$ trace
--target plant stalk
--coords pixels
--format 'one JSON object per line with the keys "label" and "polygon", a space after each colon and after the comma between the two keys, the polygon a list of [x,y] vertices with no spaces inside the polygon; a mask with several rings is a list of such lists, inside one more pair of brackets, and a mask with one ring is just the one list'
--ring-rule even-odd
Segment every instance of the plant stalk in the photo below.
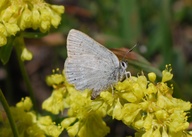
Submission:
{"label": "plant stalk", "polygon": [[17,129],[14,121],[10,111],[9,106],[3,94],[1,88],[0,90],[0,100],[2,104],[7,116],[12,130],[14,137],[19,137],[18,130]]}

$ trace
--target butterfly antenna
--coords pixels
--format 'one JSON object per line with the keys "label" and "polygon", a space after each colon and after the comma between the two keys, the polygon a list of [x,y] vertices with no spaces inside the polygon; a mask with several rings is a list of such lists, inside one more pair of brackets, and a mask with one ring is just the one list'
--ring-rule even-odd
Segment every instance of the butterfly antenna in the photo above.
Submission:
{"label": "butterfly antenna", "polygon": [[125,59],[126,55],[134,49],[138,44],[139,43],[136,44],[130,49],[126,52],[123,58],[123,61]]}

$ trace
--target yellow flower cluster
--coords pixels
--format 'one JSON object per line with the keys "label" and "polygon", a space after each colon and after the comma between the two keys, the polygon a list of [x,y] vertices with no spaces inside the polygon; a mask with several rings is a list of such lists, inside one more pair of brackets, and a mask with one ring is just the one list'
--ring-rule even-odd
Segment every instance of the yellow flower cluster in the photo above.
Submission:
{"label": "yellow flower cluster", "polygon": [[37,29],[38,29],[42,32],[47,32],[50,28],[52,26],[56,28],[59,24],[61,20],[60,14],[61,15],[64,11],[64,7],[62,6],[51,5],[47,3],[46,3],[42,0],[1,0],[0,3],[0,46],[6,45],[7,41],[7,37],[8,37],[16,35],[19,31],[22,31],[28,28]]}
{"label": "yellow flower cluster", "polygon": [[[42,106],[44,110],[46,110],[56,115],[63,111],[64,117],[59,121],[60,125],[56,125],[52,120],[50,116],[38,116],[32,109],[32,104],[29,98],[22,99],[22,102],[17,103],[16,107],[11,107],[11,111],[20,135],[21,136],[52,136],[56,137],[60,135],[64,129],[65,129],[70,137],[78,136],[79,137],[104,137],[111,131],[103,119],[107,115],[115,119],[119,120],[136,130],[135,137],[190,137],[191,135],[186,130],[189,126],[187,113],[191,108],[191,103],[172,97],[173,90],[173,86],[166,83],[168,81],[172,79],[173,75],[171,72],[171,68],[168,64],[162,74],[162,78],[161,82],[157,82],[155,73],[149,73],[148,78],[143,75],[135,77],[133,76],[130,78],[118,83],[114,86],[113,91],[102,91],[99,97],[94,100],[91,100],[91,91],[87,90],[81,92],[77,91],[73,86],[68,83],[62,74],[55,73],[47,77],[46,82],[54,88],[52,95],[48,99],[44,101]],[[12,134],[7,118],[0,117],[0,121],[2,124],[0,128],[0,136],[8,137],[13,135]],[[67,113],[63,110],[67,110]]]}
{"label": "yellow flower cluster", "polygon": [[100,96],[101,96],[108,105],[114,107],[110,111],[109,115],[116,119],[121,120],[127,125],[133,127],[137,130],[136,136],[141,137],[159,137],[163,136],[170,137],[180,137],[185,136],[188,134],[184,131],[188,128],[189,124],[187,121],[187,111],[191,109],[191,105],[190,102],[185,102],[179,99],[173,98],[172,95],[173,90],[167,84],[162,82],[158,83],[152,83],[147,80],[145,76],[139,76],[138,78],[134,77],[123,82],[118,84],[116,87],[117,93],[112,96],[110,92],[102,92]]}
{"label": "yellow flower cluster", "polygon": [[[113,91],[105,91],[101,92],[100,97],[98,97],[94,100],[90,100],[90,91],[86,90],[82,92],[77,91],[72,85],[69,85],[65,79],[62,79],[62,74],[49,77],[47,82],[51,85],[50,83],[53,83],[54,90],[52,96],[46,100],[43,104],[44,109],[53,113],[57,114],[62,111],[66,108],[68,109],[68,113],[67,117],[61,122],[61,126],[68,132],[69,136],[77,136],[82,137],[87,136],[96,137],[100,136],[101,137],[106,135],[109,131],[109,129],[103,119],[107,115],[108,115],[115,119],[120,120],[137,131],[135,135],[137,137],[159,137],[163,136],[168,137],[176,137],[189,136],[186,130],[190,124],[187,121],[187,113],[191,108],[190,102],[186,102],[182,100],[172,97],[173,89],[172,85],[169,86],[166,82],[172,79],[171,69],[170,65],[167,65],[165,70],[162,73],[162,82],[156,82],[156,74],[152,72],[148,74],[148,78],[143,75],[136,77],[132,76],[132,77],[116,84]],[[53,82],[57,76],[60,82]],[[59,83],[58,85],[54,83]],[[62,87],[62,83],[64,83]]]}
{"label": "yellow flower cluster", "polygon": [[[55,124],[52,120],[50,116],[37,116],[33,110],[32,111],[32,106],[33,106],[31,101],[30,98],[26,97],[26,98],[21,100],[20,102],[16,104],[16,107],[12,107],[10,108],[12,115],[17,127],[19,134],[20,137],[42,137],[51,136],[56,137],[60,135],[62,131],[63,130],[61,126]],[[1,137],[9,137],[13,136],[9,122],[7,118],[3,118],[1,122],[0,120],[1,125],[0,130],[1,131],[0,134]]]}
{"label": "yellow flower cluster", "polygon": [[102,109],[97,109],[99,104],[94,104],[94,103],[90,98],[90,92],[87,90],[82,93],[81,92],[77,92],[73,87],[68,87],[69,95],[67,101],[70,107],[69,106],[68,114],[68,118],[66,118],[61,122],[61,126],[67,130],[69,135],[69,136],[74,137],[74,136],[85,137],[100,137],[105,136],[108,132],[109,134],[109,129],[106,125],[102,118],[107,114],[105,113],[103,113]]}
{"label": "yellow flower cluster", "polygon": [[90,96],[90,92],[87,90],[83,92],[79,92],[66,82],[63,76],[64,75],[58,74],[53,74],[46,78],[48,84],[53,86],[54,90],[51,96],[51,97],[44,101],[42,107],[46,110],[52,112],[53,114],[57,114],[62,111],[66,108],[68,108],[68,113],[67,118],[66,118],[61,122],[61,126],[68,131],[69,136],[89,137],[89,136],[93,137],[104,136],[108,133],[109,133],[109,129],[106,125],[106,124],[102,119],[106,114],[104,110],[102,109],[97,109],[100,107],[100,103],[96,104],[91,100]]}

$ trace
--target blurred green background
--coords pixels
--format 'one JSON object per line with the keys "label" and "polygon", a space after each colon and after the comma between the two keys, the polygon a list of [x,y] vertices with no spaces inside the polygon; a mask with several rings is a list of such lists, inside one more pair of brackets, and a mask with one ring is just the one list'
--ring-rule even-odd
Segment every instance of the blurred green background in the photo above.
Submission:
{"label": "blurred green background", "polygon": [[[48,0],[48,2],[53,4],[64,5],[65,9],[62,21],[58,29],[51,30],[49,35],[40,39],[26,39],[27,48],[35,55],[32,61],[26,62],[26,68],[29,74],[35,94],[40,106],[42,101],[49,97],[52,89],[46,86],[45,77],[51,74],[52,70],[58,67],[62,71],[64,62],[67,56],[66,47],[66,38],[69,30],[74,28],[82,31],[108,48],[130,48],[139,43],[137,47],[133,51],[148,60],[148,64],[144,68],[142,63],[146,62],[138,58],[130,63],[130,70],[133,75],[136,75],[142,71],[146,74],[152,68],[156,68],[156,72],[164,70],[166,64],[172,64],[173,72],[174,75],[172,83],[174,83],[174,97],[180,98],[188,101],[192,101],[192,21],[192,0],[117,0],[97,0],[93,1],[87,0]],[[19,68],[14,56],[16,55],[13,52],[9,62],[4,68],[2,64],[0,64],[0,85],[3,90],[8,101],[13,104],[19,101],[21,97],[28,95],[24,84],[22,80]]]}
{"label": "blurred green background", "polygon": [[[175,87],[174,96],[180,98],[191,101],[192,99],[192,40],[192,0],[117,0],[119,1],[111,0],[97,0],[93,1],[85,0],[47,0],[48,3],[62,5],[65,7],[65,13],[63,14],[62,21],[58,29],[52,29],[48,36],[37,39],[28,38],[26,41],[27,48],[33,53],[34,57],[32,61],[26,62],[26,67],[32,82],[38,82],[43,81],[42,84],[46,85],[44,81],[47,74],[51,74],[51,70],[57,68],[63,69],[64,62],[67,56],[66,47],[66,38],[69,30],[75,28],[85,33],[108,48],[130,48],[137,44],[137,46],[133,51],[146,59],[144,60],[138,57],[130,63],[130,70],[135,76],[142,71],[147,72],[152,71],[152,68],[156,68],[155,72],[158,73],[164,69],[166,64],[172,64]],[[25,90],[25,86],[17,82],[22,81],[21,75],[19,73],[18,63],[16,62],[13,51],[10,61],[6,66],[6,72],[2,66],[4,65],[1,64],[0,78],[1,86],[6,89],[6,93],[8,97],[13,102],[15,97],[18,97],[16,101],[20,100],[20,96],[10,97],[13,94],[8,91],[20,90]],[[120,54],[125,55],[126,51],[119,53]],[[34,86],[35,90],[40,87]],[[143,66],[144,61],[147,65]],[[42,90],[46,92],[46,88]],[[32,76],[35,76],[34,81]]]}

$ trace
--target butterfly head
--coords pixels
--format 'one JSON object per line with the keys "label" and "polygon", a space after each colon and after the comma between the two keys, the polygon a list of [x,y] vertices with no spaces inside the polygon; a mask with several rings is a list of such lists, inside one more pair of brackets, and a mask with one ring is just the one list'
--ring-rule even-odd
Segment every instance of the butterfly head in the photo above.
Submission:
{"label": "butterfly head", "polygon": [[128,66],[128,62],[122,61],[118,62],[120,63],[119,66],[119,80],[121,81],[125,78],[126,70]]}

